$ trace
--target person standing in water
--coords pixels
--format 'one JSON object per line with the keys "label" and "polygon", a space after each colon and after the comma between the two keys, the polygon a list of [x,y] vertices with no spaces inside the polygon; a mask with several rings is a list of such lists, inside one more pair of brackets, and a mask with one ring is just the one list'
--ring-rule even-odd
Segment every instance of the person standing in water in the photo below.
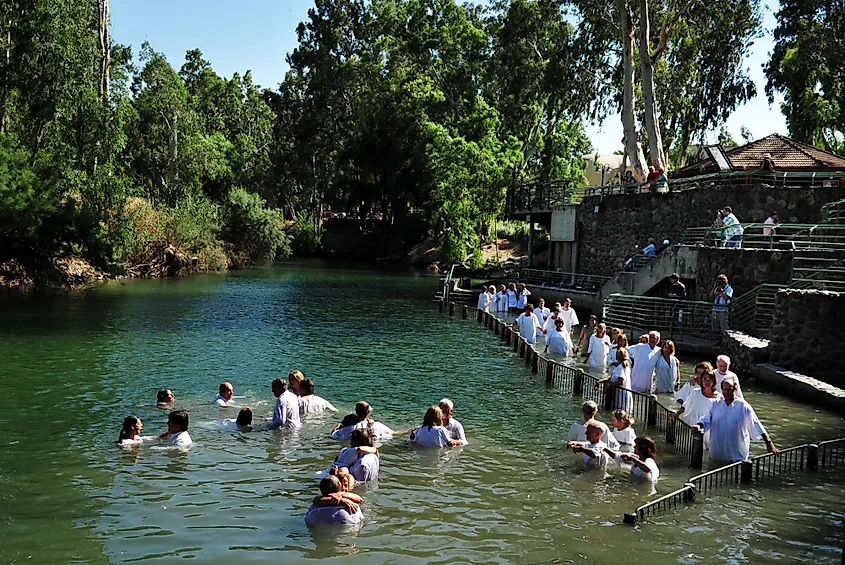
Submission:
{"label": "person standing in water", "polygon": [[192,439],[188,433],[189,421],[189,417],[187,412],[182,410],[177,410],[169,413],[167,422],[168,430],[159,436],[159,439],[166,439],[168,447],[189,447],[192,443]]}
{"label": "person standing in water", "polygon": [[461,445],[466,445],[468,444],[462,424],[453,417],[454,411],[454,404],[449,398],[444,398],[440,400],[439,405],[442,413],[443,425],[449,435],[450,439],[459,441]]}
{"label": "person standing in water", "polygon": [[232,384],[228,382],[224,382],[219,385],[219,393],[215,399],[214,404],[219,407],[225,407],[230,406],[230,402],[232,401],[234,394],[234,390]]}
{"label": "person standing in water", "polygon": [[604,323],[597,324],[595,335],[591,336],[587,345],[587,350],[585,354],[585,362],[588,362],[590,368],[599,368],[605,366],[608,352],[611,345],[610,340],[606,333],[606,327]]}
{"label": "person standing in water", "polygon": [[591,337],[595,334],[598,323],[596,315],[591,315],[587,325],[581,328],[581,330],[577,344],[575,348],[576,354],[580,351],[582,342],[586,345],[588,345]]}
{"label": "person standing in water", "polygon": [[271,387],[273,394],[277,400],[269,426],[271,429],[284,428],[297,429],[301,427],[299,405],[296,395],[289,391],[287,383],[282,378],[277,378],[272,381]]}

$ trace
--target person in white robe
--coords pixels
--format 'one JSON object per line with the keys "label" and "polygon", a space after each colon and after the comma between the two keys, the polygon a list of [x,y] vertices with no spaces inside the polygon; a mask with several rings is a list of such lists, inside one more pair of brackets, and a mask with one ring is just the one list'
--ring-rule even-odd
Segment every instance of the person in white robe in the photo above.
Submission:
{"label": "person in white robe", "polygon": [[525,338],[528,343],[534,345],[536,341],[537,332],[542,333],[542,328],[533,312],[533,305],[529,304],[525,306],[524,311],[515,321],[521,337]]}
{"label": "person in white robe", "polygon": [[616,459],[623,467],[629,467],[632,475],[637,479],[653,483],[657,482],[660,473],[656,461],[656,445],[653,439],[647,436],[639,436],[634,441],[634,453],[617,453],[609,452],[608,454]]}
{"label": "person in white robe", "polygon": [[509,308],[508,299],[507,289],[506,285],[502,284],[500,289],[495,297],[496,307],[496,311],[501,314],[507,313]]}
{"label": "person in white robe", "polygon": [[516,283],[511,283],[507,291],[507,299],[508,311],[514,315],[518,310],[518,306],[519,298]]}
{"label": "person in white robe", "polygon": [[675,354],[675,343],[671,340],[665,340],[661,347],[661,354],[655,366],[656,383],[655,392],[659,394],[664,393],[675,394],[680,388],[680,363]]}
{"label": "person in white robe", "polygon": [[578,318],[577,314],[572,306],[572,300],[568,297],[564,299],[559,316],[564,322],[565,333],[569,342],[569,346],[570,351],[574,351],[572,336],[573,328],[577,326],[580,322]]}
{"label": "person in white robe", "polygon": [[614,405],[615,409],[620,409],[630,413],[633,409],[633,395],[630,389],[631,372],[630,369],[630,362],[627,349],[623,347],[617,350],[617,359],[610,376],[601,379],[595,384],[596,388],[600,387],[603,383],[607,382],[610,387],[615,390],[614,395]]}
{"label": "person in white robe", "polygon": [[338,412],[338,410],[328,401],[320,397],[315,394],[315,385],[313,379],[305,379],[300,385],[300,396],[298,397],[300,416],[320,414],[326,412]]}
{"label": "person in white robe", "polygon": [[628,411],[621,409],[617,409],[612,413],[611,424],[612,434],[619,444],[619,450],[623,452],[634,452],[634,443],[637,435],[633,427],[634,418],[629,415]]}
{"label": "person in white robe", "polygon": [[444,398],[440,400],[439,405],[442,413],[443,425],[448,433],[450,439],[459,441],[461,445],[466,445],[470,442],[467,441],[463,426],[458,420],[453,417],[454,413],[454,404],[449,398]]}
{"label": "person in white robe", "polygon": [[590,368],[597,368],[604,367],[606,363],[606,359],[611,345],[609,336],[607,335],[605,323],[599,323],[596,329],[596,333],[590,337],[585,355],[585,359],[587,359]]}
{"label": "person in white robe", "polygon": [[712,366],[707,360],[696,364],[694,369],[695,373],[676,394],[673,400],[678,404],[683,405],[684,402],[689,396],[693,390],[700,388],[702,375],[706,372],[713,372]]}
{"label": "person in white robe", "polygon": [[357,525],[363,522],[363,516],[360,510],[360,505],[364,500],[358,495],[347,491],[338,476],[330,475],[323,478],[320,483],[321,496],[314,499],[305,516],[304,521],[309,525],[323,524],[346,525]]}
{"label": "person in white robe", "polygon": [[548,352],[550,343],[555,333],[556,329],[555,323],[559,319],[559,315],[561,310],[559,303],[556,303],[552,309],[550,314],[543,324],[543,328],[545,336],[546,350],[544,351]]}
{"label": "person in white robe", "polygon": [[534,315],[536,316],[543,333],[545,333],[546,329],[546,325],[548,320],[551,316],[551,310],[545,306],[545,300],[541,297],[538,302],[538,306],[534,310]]}
{"label": "person in white robe", "polygon": [[571,350],[571,340],[568,340],[565,332],[563,319],[556,319],[554,329],[550,336],[550,340],[547,342],[548,346],[548,352],[552,354],[559,355],[568,356]]}
{"label": "person in white robe", "polygon": [[607,355],[606,364],[609,368],[616,360],[616,352],[618,347],[617,342],[618,338],[621,333],[620,329],[614,327],[610,329],[609,336],[610,334],[611,345]]}
{"label": "person in white robe", "polygon": [[737,398],[744,398],[737,374],[731,371],[730,370],[731,358],[726,355],[719,355],[717,358],[717,367],[714,373],[717,380],[717,390],[720,390],[722,381],[727,377],[731,377],[735,379],[737,386]]}
{"label": "person in white robe", "polygon": [[595,419],[598,409],[597,403],[589,399],[582,404],[583,423],[576,422],[572,424],[568,434],[567,441],[583,442],[587,441],[586,431],[588,422],[592,421],[597,422],[602,429],[601,441],[611,449],[618,449],[618,443],[613,436],[606,424]]}
{"label": "person in white robe", "polygon": [[766,445],[768,452],[775,453],[779,452],[752,408],[746,401],[736,396],[737,382],[733,377],[726,377],[722,382],[722,392],[723,398],[713,403],[708,413],[700,419],[696,425],[700,430],[711,432],[709,453],[711,460],[730,463],[749,460],[751,440],[762,438]]}
{"label": "person in white robe", "polygon": [[[670,416],[675,420],[679,418],[688,425],[694,425],[709,412],[712,404],[723,398],[716,388],[716,379],[712,372],[706,372],[701,375],[701,386],[693,390],[680,408]],[[704,432],[704,447],[709,450],[710,438],[710,431]]]}
{"label": "person in white robe", "polygon": [[653,331],[648,333],[648,342],[634,345],[628,348],[628,352],[632,360],[631,383],[631,389],[636,392],[651,393],[653,388],[653,378],[656,364],[661,355],[661,350],[657,345],[660,340],[660,336],[659,332]]}
{"label": "person in white robe", "polygon": [[422,425],[410,432],[409,442],[427,448],[436,448],[461,445],[460,441],[451,439],[447,430],[443,425],[443,415],[439,406],[432,405],[427,410],[424,416]]}
{"label": "person in white robe", "polygon": [[477,309],[484,311],[489,311],[489,307],[492,300],[491,296],[486,287],[483,287],[479,295],[477,305]]}
{"label": "person in white robe", "polygon": [[531,291],[527,289],[526,284],[520,284],[519,286],[517,304],[517,309],[523,309],[526,305],[528,300],[528,296],[531,296]]}
{"label": "person in white robe", "polygon": [[224,382],[219,385],[219,392],[213,403],[219,407],[225,407],[232,406],[231,402],[232,402],[234,394],[233,385],[228,382]]}
{"label": "person in white robe", "polygon": [[567,441],[567,448],[572,449],[574,453],[581,453],[584,465],[589,468],[605,468],[609,460],[608,447],[602,440],[603,429],[599,422],[594,420],[590,420],[585,423],[585,429],[586,441]]}
{"label": "person in white robe", "polygon": [[361,401],[356,404],[355,410],[355,414],[347,415],[332,431],[330,436],[334,439],[344,441],[349,440],[354,430],[365,428],[372,434],[375,440],[387,440],[392,438],[394,434],[402,435],[382,423],[375,421],[371,418],[372,410],[371,406],[365,401]]}

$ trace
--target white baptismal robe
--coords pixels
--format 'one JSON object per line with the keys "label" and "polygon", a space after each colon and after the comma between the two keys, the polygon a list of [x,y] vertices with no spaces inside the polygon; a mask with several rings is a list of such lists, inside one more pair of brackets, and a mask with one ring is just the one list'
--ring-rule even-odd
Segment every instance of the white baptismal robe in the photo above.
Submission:
{"label": "white baptismal robe", "polygon": [[766,431],[753,409],[748,403],[741,399],[735,398],[729,406],[723,398],[713,403],[708,413],[699,420],[705,431],[711,431],[709,454],[712,460],[733,462],[747,460],[749,456],[751,439],[759,439]]}

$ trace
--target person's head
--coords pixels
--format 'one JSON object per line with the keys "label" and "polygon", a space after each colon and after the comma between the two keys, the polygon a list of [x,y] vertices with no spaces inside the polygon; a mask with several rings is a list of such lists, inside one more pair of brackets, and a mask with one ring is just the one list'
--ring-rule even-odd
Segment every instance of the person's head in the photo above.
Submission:
{"label": "person's head", "polygon": [[323,496],[328,496],[335,493],[342,492],[342,484],[340,479],[335,475],[328,475],[321,480],[319,485],[320,491]]}
{"label": "person's head", "polygon": [[299,395],[299,386],[301,382],[305,379],[304,374],[299,370],[294,370],[289,373],[288,378],[288,382],[290,390],[298,395]]}
{"label": "person's head", "polygon": [[649,345],[653,348],[660,342],[660,333],[656,331],[650,331],[648,334],[648,341]]}
{"label": "person's head", "polygon": [[625,366],[628,366],[630,363],[628,350],[624,347],[618,347],[616,354],[616,361]]}
{"label": "person's head", "polygon": [[306,379],[301,382],[299,386],[300,390],[300,396],[309,396],[315,394],[315,382],[311,379]]}
{"label": "person's head", "polygon": [[527,303],[524,307],[524,312],[526,315],[530,315],[533,311],[533,306],[531,303]]}
{"label": "person's head", "polygon": [[779,219],[779,215],[777,211],[773,211],[770,216],[773,220],[777,222]]}
{"label": "person's head", "polygon": [[287,391],[288,387],[287,382],[281,378],[277,378],[272,381],[271,385],[271,389],[274,396],[279,397]]}
{"label": "person's head", "polygon": [[720,274],[715,279],[718,286],[723,287],[727,286],[728,282],[728,277],[724,274]]}
{"label": "person's head", "polygon": [[724,397],[726,401],[731,402],[735,397],[736,392],[738,388],[738,383],[735,377],[726,377],[722,380],[721,387],[721,392]]}
{"label": "person's head", "polygon": [[122,428],[119,436],[119,440],[129,439],[133,439],[139,435],[143,426],[141,419],[134,415],[129,415],[123,421]]}
{"label": "person's head", "polygon": [[253,413],[250,407],[243,407],[239,412],[236,419],[236,425],[245,427],[251,426],[253,419]]}
{"label": "person's head", "polygon": [[649,343],[649,335],[647,334],[642,334],[639,339],[639,342],[642,343]]}
{"label": "person's head", "polygon": [[545,307],[545,300],[542,298],[540,298],[538,302],[538,308],[540,308],[541,309]]}
{"label": "person's head", "polygon": [[732,214],[732,208],[729,206],[725,206],[722,211],[723,211],[724,216],[726,216]]}
{"label": "person's head", "polygon": [[661,350],[663,355],[667,357],[670,356],[675,355],[675,343],[671,340],[664,340]]}
{"label": "person's head", "polygon": [[671,243],[669,239],[664,239],[662,244],[663,244],[664,247],[668,247]]}
{"label": "person's head", "polygon": [[355,447],[372,447],[374,444],[375,438],[368,428],[360,428],[353,431],[350,437],[350,446]]}
{"label": "person's head", "polygon": [[653,439],[648,436],[640,436],[634,439],[634,452],[642,460],[649,458],[656,460],[656,444]]}
{"label": "person's head", "polygon": [[592,443],[596,443],[600,441],[604,432],[599,422],[591,419],[585,422],[586,430],[586,438],[588,442]]}
{"label": "person's head", "polygon": [[696,364],[694,368],[696,381],[700,386],[701,382],[701,378],[704,372],[712,372],[713,369],[711,364],[707,361],[703,361]]}
{"label": "person's head", "polygon": [[162,389],[157,392],[157,404],[171,404],[175,400],[175,396],[170,389]]}
{"label": "person's head", "polygon": [[439,403],[439,407],[442,413],[442,422],[444,426],[449,424],[451,417],[454,412],[454,404],[451,400],[447,398],[442,398]]}
{"label": "person's head", "polygon": [[620,330],[620,332],[615,341],[617,348],[627,348],[629,344],[628,336]]}
{"label": "person's head", "polygon": [[189,422],[189,417],[187,412],[183,410],[178,410],[169,412],[167,423],[169,433],[173,434],[186,431],[188,430]]}
{"label": "person's head", "polygon": [[517,287],[516,283],[511,282],[509,289],[515,292],[517,291]]}
{"label": "person's head", "polygon": [[355,484],[355,480],[353,476],[346,467],[338,468],[333,466],[331,474],[337,477],[341,484],[341,491],[346,492],[350,491],[354,488]]}
{"label": "person's head", "polygon": [[717,355],[717,368],[720,373],[725,374],[729,371],[731,360],[729,356],[725,355]]}
{"label": "person's head", "polygon": [[593,328],[594,328],[598,325],[598,321],[596,316],[595,315],[591,315],[589,319],[589,326]]}
{"label": "person's head", "polygon": [[611,418],[611,422],[614,427],[619,430],[625,429],[633,425],[635,422],[634,418],[629,415],[626,411],[621,409],[616,409],[612,414]]}
{"label": "person's head", "polygon": [[488,289],[487,289],[490,294],[495,294],[496,290],[496,289],[495,285],[490,285]]}
{"label": "person's head", "polygon": [[571,306],[572,302],[570,297],[566,297],[563,302],[562,307],[564,310],[568,310]]}
{"label": "person's head", "polygon": [[563,320],[559,318],[557,319],[556,319],[554,323],[556,331],[562,331],[565,325]]}
{"label": "person's head", "polygon": [[588,400],[582,403],[582,412],[585,422],[589,421],[596,415],[598,411],[597,403],[591,400]]}
{"label": "person's head", "polygon": [[507,289],[507,286],[505,284],[501,284],[500,291],[503,293],[505,293]]}
{"label": "person's head", "polygon": [[353,413],[345,416],[341,421],[341,427],[346,427],[355,425],[359,423],[359,419],[357,414]]}
{"label": "person's head", "polygon": [[425,413],[422,425],[430,427],[435,426],[443,426],[443,415],[441,410],[439,406],[431,405]]}
{"label": "person's head", "polygon": [[676,273],[672,273],[669,277],[669,279],[670,283],[675,284],[679,281],[679,275]]}
{"label": "person's head", "polygon": [[610,333],[611,341],[615,344],[616,340],[621,332],[622,331],[618,328],[614,327],[610,329]]}
{"label": "person's head", "polygon": [[655,243],[655,242],[654,238],[648,238],[647,243],[647,245],[651,245]]}
{"label": "person's head", "polygon": [[219,385],[219,395],[228,401],[231,400],[234,394],[234,390],[232,384],[228,382],[224,382]]}
{"label": "person's head", "polygon": [[363,421],[371,415],[372,409],[368,402],[364,401],[359,401],[355,407],[355,412],[359,419],[359,421]]}
{"label": "person's head", "polygon": [[709,393],[718,392],[716,391],[717,379],[716,375],[711,371],[706,371],[702,373],[700,378],[702,391]]}
{"label": "person's head", "polygon": [[596,333],[597,337],[601,338],[605,336],[606,332],[606,325],[603,323],[599,323],[596,327]]}

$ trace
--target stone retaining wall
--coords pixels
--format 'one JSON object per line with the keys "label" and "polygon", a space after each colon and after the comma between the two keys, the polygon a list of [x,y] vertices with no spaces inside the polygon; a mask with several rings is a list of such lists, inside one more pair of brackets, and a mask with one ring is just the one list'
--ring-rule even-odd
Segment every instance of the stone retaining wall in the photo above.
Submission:
{"label": "stone retaining wall", "polygon": [[842,324],[845,319],[845,293],[811,290],[785,289],[777,292],[769,355],[769,362],[787,369],[805,374],[841,388],[845,388],[845,339],[843,339]]}
{"label": "stone retaining wall", "polygon": [[697,268],[693,300],[711,301],[710,293],[716,277],[725,273],[734,291],[735,298],[753,289],[763,282],[774,284],[788,284],[791,278],[793,262],[793,252],[750,249],[729,249],[702,247],[698,249]]}
{"label": "stone retaining wall", "polygon": [[[658,243],[667,238],[674,242],[687,227],[710,227],[718,210],[730,205],[741,222],[763,222],[772,210],[779,210],[781,222],[796,223],[818,223],[821,219],[821,206],[826,203],[845,198],[845,187],[814,188],[774,188],[762,185],[734,185],[687,190],[678,193],[599,196],[585,198],[580,205],[578,232],[579,248],[576,272],[600,275],[611,275],[618,270],[625,255],[630,253],[633,245],[643,246],[649,237],[653,237]],[[598,205],[599,213],[593,212]]]}

